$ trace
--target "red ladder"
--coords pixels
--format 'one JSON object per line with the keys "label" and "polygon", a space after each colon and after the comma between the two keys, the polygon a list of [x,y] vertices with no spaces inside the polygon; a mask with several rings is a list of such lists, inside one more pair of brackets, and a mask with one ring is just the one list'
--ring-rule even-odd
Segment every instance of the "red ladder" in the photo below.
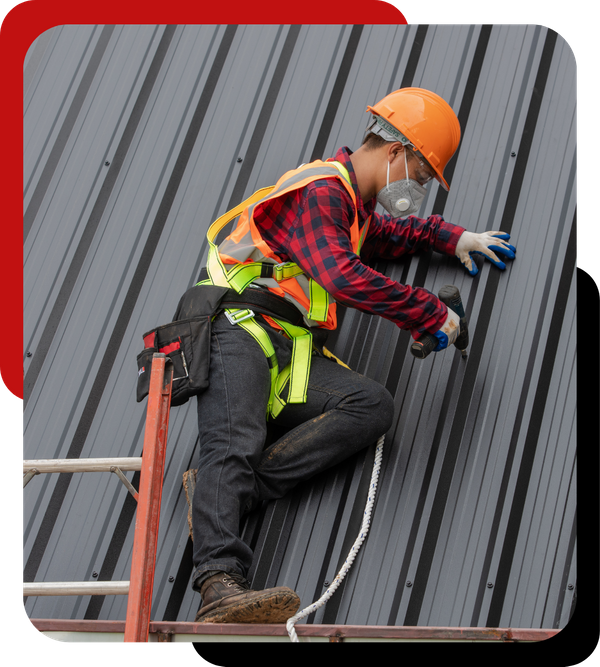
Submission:
{"label": "red ladder", "polygon": [[142,462],[134,538],[129,591],[124,638],[125,642],[147,642],[148,639],[160,514],[172,387],[173,369],[172,363],[166,364],[166,356],[162,354],[154,354],[153,359],[148,399]]}
{"label": "red ladder", "polygon": [[[127,487],[138,503],[136,516],[130,582],[80,582],[24,583],[24,595],[91,595],[128,594],[128,600],[124,637],[125,642],[148,642],[161,503],[173,375],[173,366],[164,354],[154,354],[153,358],[147,408],[142,458],[35,460],[24,461],[24,487],[35,474],[47,472],[75,472],[108,471],[115,472]],[[140,487],[137,493],[123,474],[122,470],[140,470]]]}

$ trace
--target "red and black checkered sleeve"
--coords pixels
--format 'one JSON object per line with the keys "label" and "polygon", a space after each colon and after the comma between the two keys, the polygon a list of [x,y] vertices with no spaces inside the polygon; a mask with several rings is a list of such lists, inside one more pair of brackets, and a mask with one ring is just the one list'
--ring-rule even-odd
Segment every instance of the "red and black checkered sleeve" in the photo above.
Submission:
{"label": "red and black checkered sleeve", "polygon": [[[339,302],[362,311],[381,316],[395,322],[400,328],[410,330],[415,338],[425,331],[434,332],[441,327],[447,316],[446,306],[439,301],[437,297],[427,290],[403,285],[366,266],[352,250],[350,236],[350,226],[353,219],[354,209],[352,202],[342,186],[325,181],[317,181],[304,188],[295,220],[291,226],[286,241],[287,255]],[[372,249],[377,245],[371,241]]]}
{"label": "red and black checkered sleeve", "polygon": [[370,225],[361,250],[361,256],[365,259],[397,259],[403,255],[425,250],[431,250],[448,255],[454,256],[457,243],[465,228],[447,222],[439,215],[432,215],[425,220],[411,215],[406,218],[393,218],[388,215],[373,213]]}

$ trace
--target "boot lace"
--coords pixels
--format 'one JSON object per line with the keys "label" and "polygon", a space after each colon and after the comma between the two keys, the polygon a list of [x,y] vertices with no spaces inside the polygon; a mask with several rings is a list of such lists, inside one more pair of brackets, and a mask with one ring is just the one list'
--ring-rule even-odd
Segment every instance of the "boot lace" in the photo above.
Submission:
{"label": "boot lace", "polygon": [[244,592],[250,590],[250,582],[244,578],[241,574],[227,574],[222,577],[222,582],[228,586],[234,588],[235,591]]}

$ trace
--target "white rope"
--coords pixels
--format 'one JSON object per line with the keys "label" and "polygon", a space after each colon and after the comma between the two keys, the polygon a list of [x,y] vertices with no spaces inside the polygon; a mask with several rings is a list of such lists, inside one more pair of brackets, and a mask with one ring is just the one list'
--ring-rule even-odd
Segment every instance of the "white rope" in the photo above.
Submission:
{"label": "white rope", "polygon": [[355,559],[359,549],[365,539],[369,529],[371,513],[374,503],[378,479],[381,464],[384,440],[386,436],[381,436],[377,443],[374,459],[374,462],[367,501],[363,516],[363,521],[358,536],[351,549],[342,567],[331,584],[319,599],[287,620],[286,627],[289,636],[292,642],[300,643],[294,626],[297,622],[323,606],[332,596],[346,575]]}

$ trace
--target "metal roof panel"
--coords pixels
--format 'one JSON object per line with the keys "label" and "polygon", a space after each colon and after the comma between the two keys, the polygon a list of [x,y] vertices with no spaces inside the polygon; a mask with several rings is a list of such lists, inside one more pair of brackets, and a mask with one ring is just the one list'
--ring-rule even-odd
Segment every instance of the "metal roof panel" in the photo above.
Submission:
{"label": "metal roof panel", "polygon": [[[374,268],[397,280],[436,291],[446,282],[458,285],[469,317],[471,337],[468,360],[450,351],[419,362],[408,353],[409,336],[390,322],[344,308],[329,347],[354,368],[386,385],[395,398],[396,418],[386,440],[378,494],[369,535],[339,591],[307,622],[324,624],[561,628],[568,622],[576,586],[576,473],[575,311],[575,62],[563,38],[540,26],[59,26],[39,37],[25,60],[25,236],[24,301],[25,361],[24,458],[139,456],[142,448],[145,405],[135,403],[135,361],[145,330],[170,320],[182,292],[194,282],[206,257],[205,230],[218,215],[296,164],[332,154],[339,145],[359,146],[366,123],[365,107],[400,85],[430,86],[450,101],[462,124],[462,143],[450,166],[451,192],[432,186],[419,214],[437,213],[473,231],[502,228],[511,233],[519,255],[503,274],[484,264],[476,278],[469,277],[455,259],[428,252],[395,262],[375,261]],[[316,599],[339,570],[358,532],[372,468],[374,446],[249,516],[242,530],[257,554],[251,574],[257,587],[284,584],[297,588],[304,605]],[[113,474],[63,475],[37,477],[25,488],[25,580],[128,579],[136,504]],[[181,475],[194,465],[199,445],[194,401],[171,412],[152,617],[156,620],[192,620],[200,599],[189,587],[191,552]],[[125,597],[28,598],[25,610],[33,618],[124,619]]]}

